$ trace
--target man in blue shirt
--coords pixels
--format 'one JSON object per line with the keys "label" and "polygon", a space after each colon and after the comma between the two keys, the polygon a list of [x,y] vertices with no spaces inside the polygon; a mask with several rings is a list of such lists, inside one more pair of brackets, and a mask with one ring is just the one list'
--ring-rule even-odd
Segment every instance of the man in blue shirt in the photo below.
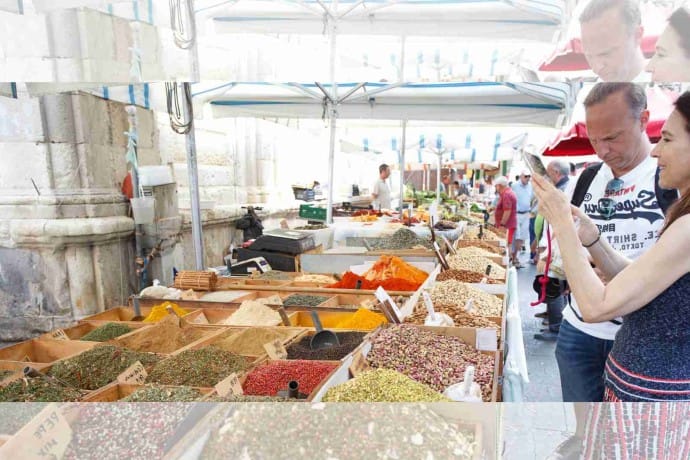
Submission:
{"label": "man in blue shirt", "polygon": [[530,182],[531,176],[529,171],[523,170],[517,182],[511,186],[517,197],[517,227],[515,233],[513,256],[513,263],[516,268],[522,268],[518,258],[519,253],[523,247],[524,243],[530,239],[529,229],[530,221],[530,214],[532,207],[532,200],[534,195],[531,183]]}

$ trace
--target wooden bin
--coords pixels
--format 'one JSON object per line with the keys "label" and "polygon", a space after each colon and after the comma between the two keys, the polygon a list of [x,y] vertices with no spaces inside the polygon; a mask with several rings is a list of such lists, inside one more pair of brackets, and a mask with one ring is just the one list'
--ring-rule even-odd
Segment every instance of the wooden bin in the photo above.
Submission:
{"label": "wooden bin", "polygon": [[0,361],[9,361],[29,363],[39,363],[48,364],[56,361],[74,356],[94,348],[99,342],[76,341],[64,340],[32,339],[15,345],[0,349]]}
{"label": "wooden bin", "polygon": [[[121,306],[119,307],[115,307],[100,313],[83,318],[80,322],[92,322],[96,321],[105,322],[119,322],[138,323],[132,320],[135,316],[134,307],[129,307]],[[141,305],[140,310],[143,317],[147,316],[151,313],[152,307],[168,300],[154,299],[150,299],[155,301],[149,306],[145,306]],[[187,308],[178,301],[170,301],[184,309],[189,310],[188,314],[193,312],[194,309]],[[143,323],[144,324],[155,324],[155,322]]]}
{"label": "wooden bin", "polygon": [[155,329],[153,327],[149,328],[141,328],[116,338],[110,342],[115,345],[131,349],[136,351],[161,354],[172,354],[179,350],[204,339],[217,333],[223,329],[222,327],[214,327],[190,325],[188,328],[199,331],[204,334],[199,338],[175,350],[164,352],[162,352],[145,348],[136,349],[128,345],[132,339],[136,339],[140,334],[155,333]]}
{"label": "wooden bin", "polygon": [[[119,382],[115,382],[89,393],[81,402],[116,402],[130,395],[140,388],[142,388],[144,385],[118,383]],[[200,399],[214,391],[214,388],[192,387],[200,392],[202,396]],[[169,388],[175,388],[175,386],[165,385],[160,385]]]}
{"label": "wooden bin", "polygon": [[[74,326],[62,329],[70,340],[80,340],[83,336],[107,323],[104,321],[83,321]],[[151,323],[135,322],[128,322],[127,326],[133,329],[137,329],[149,326]],[[44,340],[52,340],[51,332],[40,335],[37,339]]]}

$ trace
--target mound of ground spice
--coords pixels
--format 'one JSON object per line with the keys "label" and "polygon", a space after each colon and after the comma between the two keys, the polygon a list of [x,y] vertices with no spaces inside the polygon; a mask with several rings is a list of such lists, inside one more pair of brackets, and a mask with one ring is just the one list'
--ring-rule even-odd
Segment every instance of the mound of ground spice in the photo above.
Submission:
{"label": "mound of ground spice", "polygon": [[231,374],[243,371],[248,367],[250,361],[246,358],[215,347],[211,346],[195,350],[187,350],[158,363],[148,375],[147,382],[168,385],[183,385],[199,387],[212,387]]}
{"label": "mound of ground spice", "polygon": [[297,334],[297,331],[286,330],[282,330],[278,328],[251,328],[243,331],[234,333],[227,337],[213,343],[214,346],[233,353],[252,356],[259,356],[265,354],[264,344],[271,342],[277,339],[283,341],[287,340]]}
{"label": "mound of ground spice", "polygon": [[174,316],[169,316],[164,319],[155,325],[141,330],[127,337],[118,340],[117,344],[133,350],[160,353],[171,353],[213,332],[214,331],[191,327],[180,327],[178,318]]}
{"label": "mound of ground spice", "polygon": [[287,347],[288,359],[319,360],[339,360],[345,357],[357,347],[363,340],[366,333],[362,332],[336,332],[340,345],[317,350],[311,350],[310,344],[313,334],[308,334],[298,341]]}

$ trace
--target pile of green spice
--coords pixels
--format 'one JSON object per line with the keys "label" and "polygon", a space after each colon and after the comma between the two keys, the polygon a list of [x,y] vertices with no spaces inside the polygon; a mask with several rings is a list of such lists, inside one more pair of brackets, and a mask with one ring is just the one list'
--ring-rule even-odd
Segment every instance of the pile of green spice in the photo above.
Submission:
{"label": "pile of green spice", "polygon": [[376,369],[364,372],[353,379],[329,389],[323,398],[323,402],[450,402],[450,400],[428,386],[417,382],[398,372],[387,369]]}
{"label": "pile of green spice", "polygon": [[104,386],[115,380],[119,374],[139,360],[145,368],[155,364],[162,358],[158,355],[135,351],[111,345],[99,345],[92,349],[67,360],[59,361],[53,365],[49,373],[61,380],[78,388],[89,390],[95,390]]}
{"label": "pile of green spice", "polygon": [[175,356],[169,358],[158,363],[148,375],[147,382],[168,385],[184,385],[200,387],[212,387],[231,374],[240,372],[246,369],[250,363],[247,358],[212,346],[194,350],[187,350]]}
{"label": "pile of green spice", "polygon": [[157,385],[147,385],[138,389],[134,392],[120,401],[125,402],[191,402],[199,400],[203,395],[196,389],[187,386],[175,387],[165,387]]}
{"label": "pile of green spice", "polygon": [[286,272],[275,270],[270,270],[270,271],[263,273],[255,278],[257,279],[270,280],[289,280],[291,279],[290,275]]}
{"label": "pile of green spice", "polygon": [[379,238],[378,240],[369,242],[371,248],[375,250],[394,250],[411,249],[418,246],[422,246],[429,249],[432,249],[432,244],[429,238],[421,238],[414,232],[406,228],[401,228],[390,236],[385,238]]}
{"label": "pile of green spice", "polygon": [[338,332],[337,335],[340,345],[317,350],[312,350],[310,344],[313,334],[308,334],[298,341],[290,345],[287,349],[288,355],[288,359],[321,360],[339,360],[345,357],[357,347],[362,342],[367,332]]}
{"label": "pile of green spice", "polygon": [[292,306],[302,306],[315,307],[321,304],[329,299],[329,297],[322,296],[310,295],[293,294],[283,300],[283,305],[287,307]]}
{"label": "pile of green spice", "polygon": [[108,323],[97,328],[82,336],[80,340],[87,341],[105,342],[133,331],[133,329],[126,325],[119,323]]}
{"label": "pile of green spice", "polygon": [[76,389],[65,385],[54,379],[47,377],[38,377],[34,378],[20,378],[0,388],[0,402],[54,402],[77,401],[82,398],[82,393]]}

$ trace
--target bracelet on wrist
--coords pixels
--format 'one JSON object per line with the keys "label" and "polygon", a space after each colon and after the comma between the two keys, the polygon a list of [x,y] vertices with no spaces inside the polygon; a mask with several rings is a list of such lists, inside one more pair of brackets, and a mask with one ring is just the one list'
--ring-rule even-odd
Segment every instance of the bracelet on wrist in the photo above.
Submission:
{"label": "bracelet on wrist", "polygon": [[601,230],[599,228],[598,233],[598,234],[595,240],[591,243],[587,245],[583,244],[583,247],[588,249],[590,248],[600,241],[601,234]]}

